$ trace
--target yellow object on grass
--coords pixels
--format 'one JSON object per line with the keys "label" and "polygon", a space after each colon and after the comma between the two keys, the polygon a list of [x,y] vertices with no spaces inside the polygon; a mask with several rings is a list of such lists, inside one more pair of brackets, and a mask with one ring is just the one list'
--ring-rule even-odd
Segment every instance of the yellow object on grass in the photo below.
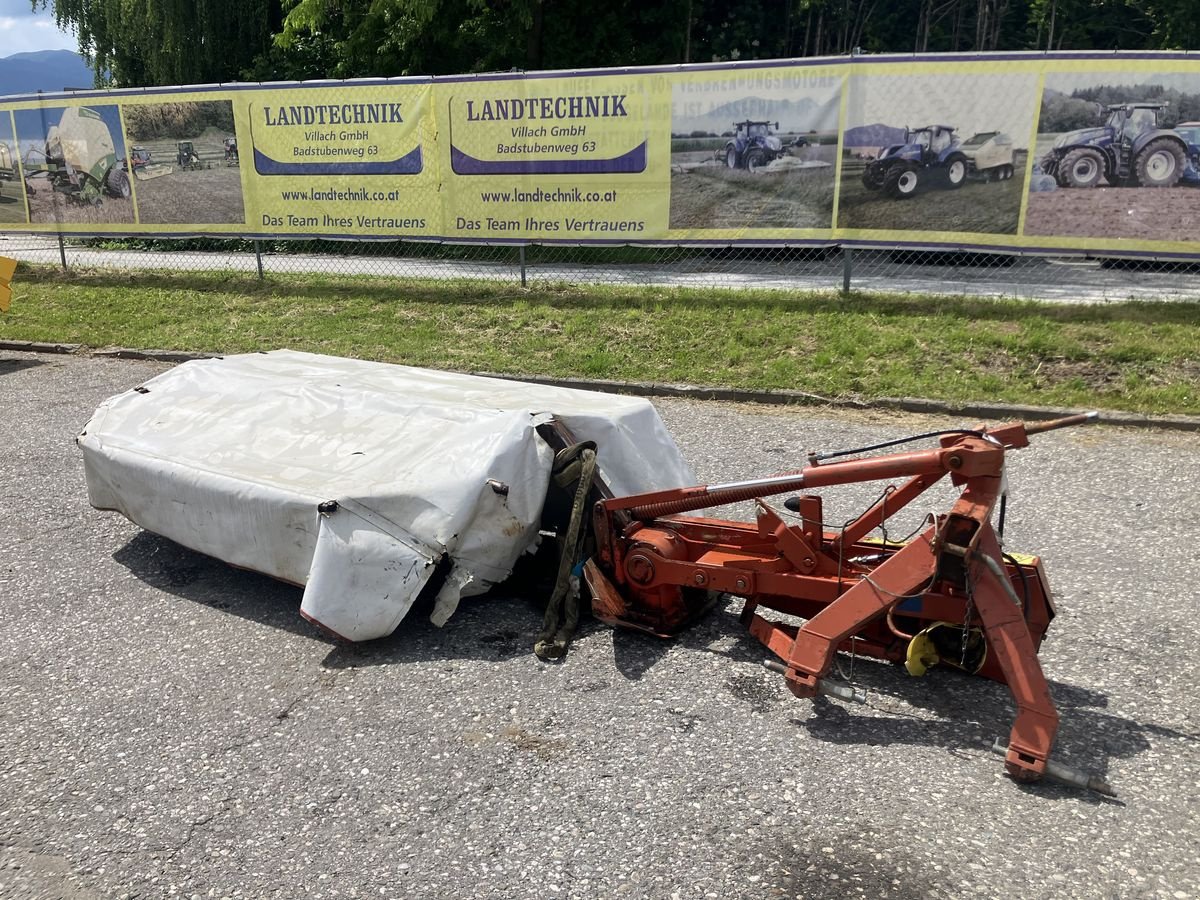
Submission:
{"label": "yellow object on grass", "polygon": [[11,290],[10,283],[16,268],[16,261],[11,259],[0,257],[0,312],[5,312],[9,309],[11,298]]}

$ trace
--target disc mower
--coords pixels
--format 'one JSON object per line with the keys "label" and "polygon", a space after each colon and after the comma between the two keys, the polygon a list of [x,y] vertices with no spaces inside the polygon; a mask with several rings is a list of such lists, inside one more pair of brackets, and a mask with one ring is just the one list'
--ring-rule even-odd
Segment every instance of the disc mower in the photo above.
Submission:
{"label": "disc mower", "polygon": [[[642,399],[282,350],[186,363],[102,404],[79,437],[92,506],[119,511],[143,528],[234,565],[303,586],[300,614],[337,640],[356,642],[389,636],[423,597],[435,625],[443,625],[461,602],[507,580],[507,593],[546,598],[543,625],[533,649],[543,660],[564,657],[586,605],[600,621],[666,638],[677,635],[724,598],[768,656],[767,664],[797,697],[864,701],[862,689],[831,677],[839,653],[895,661],[917,676],[938,663],[1006,684],[1017,704],[1017,717],[1002,747],[1008,773],[1021,782],[1047,777],[1111,794],[1107,784],[1051,760],[1059,719],[1036,654],[1056,613],[1042,562],[1004,549],[1007,453],[1026,447],[1033,435],[1093,421],[1094,412],[1051,421],[936,431],[849,450],[811,453],[804,468],[750,481],[679,487],[695,480],[654,408]],[[818,489],[892,481],[843,525],[831,525]],[[945,479],[957,490],[947,511],[920,516],[912,506]],[[750,522],[698,516],[703,509],[753,501]],[[296,416],[296,397],[304,398],[305,416]]]}
{"label": "disc mower", "polygon": [[125,165],[126,171],[131,171],[137,181],[146,181],[172,174],[173,170],[169,164],[158,163],[152,162],[152,152],[146,148],[135,146],[131,150]]}

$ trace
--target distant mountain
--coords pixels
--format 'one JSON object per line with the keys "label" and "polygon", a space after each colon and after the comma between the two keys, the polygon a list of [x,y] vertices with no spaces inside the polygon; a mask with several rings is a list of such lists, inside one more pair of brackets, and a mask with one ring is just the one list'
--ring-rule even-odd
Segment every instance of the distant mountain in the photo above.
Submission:
{"label": "distant mountain", "polygon": [[95,80],[92,71],[77,53],[65,50],[47,50],[14,54],[0,59],[0,96],[15,94],[35,93],[39,91],[58,92],[66,88],[91,88]]}
{"label": "distant mountain", "polygon": [[827,109],[808,98],[777,100],[748,96],[715,107],[703,115],[672,118],[672,132],[685,134],[694,131],[706,131],[719,134],[732,130],[734,122],[748,120],[780,122],[779,132],[806,132],[813,129],[830,128],[836,120],[824,114]]}
{"label": "distant mountain", "polygon": [[903,142],[906,134],[904,129],[885,125],[880,123],[875,123],[846,129],[843,138],[843,145],[849,147],[884,147]]}

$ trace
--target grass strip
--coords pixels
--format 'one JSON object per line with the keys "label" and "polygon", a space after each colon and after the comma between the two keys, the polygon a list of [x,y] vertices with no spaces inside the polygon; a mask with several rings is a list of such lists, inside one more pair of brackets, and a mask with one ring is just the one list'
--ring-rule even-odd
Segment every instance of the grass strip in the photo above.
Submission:
{"label": "grass strip", "polygon": [[1154,414],[1200,414],[1200,304],[1147,302],[1071,305],[980,298],[673,288],[541,285],[524,289],[509,284],[474,281],[445,282],[320,275],[274,276],[268,281],[225,273],[167,273],[63,272],[49,267],[18,271],[11,311],[0,316],[0,339],[229,353],[283,347],[454,370],[808,391],[833,398],[921,397],[955,402],[991,401],[1077,408],[1096,407]]}

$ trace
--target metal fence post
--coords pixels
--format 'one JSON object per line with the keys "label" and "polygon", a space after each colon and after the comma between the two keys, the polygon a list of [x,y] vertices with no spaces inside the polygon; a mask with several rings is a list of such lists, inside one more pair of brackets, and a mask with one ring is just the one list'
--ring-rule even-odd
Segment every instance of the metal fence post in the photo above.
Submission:
{"label": "metal fence post", "polygon": [[519,249],[520,281],[523,288],[527,286],[526,255],[526,244],[520,244]]}
{"label": "metal fence post", "polygon": [[253,240],[256,259],[258,277],[259,281],[264,280],[264,272],[263,265],[260,242],[259,240]]}
{"label": "metal fence post", "polygon": [[851,282],[853,266],[853,248],[843,247],[843,274],[842,293],[849,293],[851,288]]}
{"label": "metal fence post", "polygon": [[63,270],[67,270],[68,268],[65,252],[65,243],[61,231],[58,235],[58,241],[61,265]]}

